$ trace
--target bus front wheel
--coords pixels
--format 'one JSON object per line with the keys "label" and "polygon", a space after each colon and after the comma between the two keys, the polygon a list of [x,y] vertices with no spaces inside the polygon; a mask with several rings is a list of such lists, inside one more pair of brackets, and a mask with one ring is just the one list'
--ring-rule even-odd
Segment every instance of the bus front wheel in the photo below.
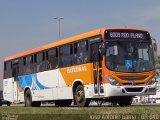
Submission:
{"label": "bus front wheel", "polygon": [[74,95],[74,97],[76,104],[80,107],[85,107],[89,106],[90,100],[86,99],[85,97],[85,93],[83,85],[78,85],[76,88]]}

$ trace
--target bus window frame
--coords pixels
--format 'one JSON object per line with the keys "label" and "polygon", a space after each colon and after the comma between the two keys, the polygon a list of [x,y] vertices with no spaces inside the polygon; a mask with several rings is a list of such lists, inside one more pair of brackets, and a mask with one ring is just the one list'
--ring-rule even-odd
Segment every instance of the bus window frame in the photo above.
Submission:
{"label": "bus window frame", "polygon": [[[88,63],[90,60],[89,48],[90,50],[89,45],[89,43],[88,38],[84,38],[86,39],[79,40],[71,44],[73,44],[73,65],[78,65]],[[81,42],[86,42],[85,53],[86,55],[87,53],[87,61],[85,61],[78,63],[77,60],[79,56],[80,52],[83,52],[84,55],[84,50],[80,51],[78,49],[78,43],[83,43]]]}
{"label": "bus window frame", "polygon": [[[6,70],[4,70],[4,79],[6,79],[12,77],[12,60],[4,62],[6,63]],[[8,64],[10,65],[7,65]]]}
{"label": "bus window frame", "polygon": [[[48,70],[55,69],[57,69],[59,65],[59,61],[58,63],[59,59],[59,48],[58,47],[55,47],[51,48],[47,50],[46,51],[46,61],[48,62],[49,68]],[[49,56],[49,51],[50,53],[53,49],[55,52],[55,54],[50,54]],[[54,64],[55,61],[49,61],[55,58],[56,60],[56,64],[55,65],[51,65]],[[49,57],[51,56],[53,56],[51,55],[56,55],[52,58]],[[52,64],[52,62],[53,62],[53,63]]]}
{"label": "bus window frame", "polygon": [[[61,46],[59,46],[59,59],[58,64],[59,62],[59,68],[68,67],[73,65],[73,57],[72,59],[73,51],[73,44],[71,43],[67,43],[69,44],[65,44]],[[68,64],[64,63],[67,65],[63,65],[62,61],[63,63],[62,59],[64,59],[61,57],[64,57],[63,54],[64,56],[63,51],[64,53],[63,49],[61,54],[61,48],[65,49],[64,48],[62,48],[66,46],[70,46],[69,50],[70,49],[69,53],[70,52],[69,56],[70,58],[70,64]],[[66,55],[65,55],[65,56],[69,57]],[[66,58],[65,59],[66,61]]]}

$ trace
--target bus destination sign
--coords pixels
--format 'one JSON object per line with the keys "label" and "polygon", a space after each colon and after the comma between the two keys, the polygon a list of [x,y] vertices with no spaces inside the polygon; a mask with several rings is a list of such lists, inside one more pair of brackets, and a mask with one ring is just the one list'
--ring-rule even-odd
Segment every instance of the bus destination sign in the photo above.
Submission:
{"label": "bus destination sign", "polygon": [[115,30],[111,30],[113,31],[106,31],[105,34],[105,38],[108,39],[138,39],[145,40],[149,39],[149,34],[147,32],[141,31],[133,31],[127,30],[129,31],[123,30],[117,30],[119,31]]}

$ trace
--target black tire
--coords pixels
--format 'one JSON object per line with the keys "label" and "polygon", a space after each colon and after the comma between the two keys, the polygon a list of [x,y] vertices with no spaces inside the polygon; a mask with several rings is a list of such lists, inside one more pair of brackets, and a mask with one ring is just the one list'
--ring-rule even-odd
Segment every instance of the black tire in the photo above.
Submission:
{"label": "black tire", "polygon": [[32,97],[31,92],[28,88],[25,93],[24,98],[25,107],[31,107],[32,105]]}
{"label": "black tire", "polygon": [[79,107],[85,107],[89,106],[90,100],[85,98],[85,96],[84,87],[82,85],[78,85],[74,93],[74,99],[76,103]]}
{"label": "black tire", "polygon": [[10,106],[11,104],[11,102],[7,102],[7,106]]}
{"label": "black tire", "polygon": [[62,107],[69,107],[71,105],[72,101],[73,100],[59,100],[55,101],[55,106]]}
{"label": "black tire", "polygon": [[28,89],[27,89],[24,96],[25,103],[25,107],[40,107],[41,106],[41,102],[39,101],[32,102],[32,98],[31,91]]}
{"label": "black tire", "polygon": [[2,101],[0,101],[0,106],[2,106]]}
{"label": "black tire", "polygon": [[118,102],[116,102],[120,105],[118,106],[130,106],[131,105],[133,100],[132,97],[125,97],[118,99]]}

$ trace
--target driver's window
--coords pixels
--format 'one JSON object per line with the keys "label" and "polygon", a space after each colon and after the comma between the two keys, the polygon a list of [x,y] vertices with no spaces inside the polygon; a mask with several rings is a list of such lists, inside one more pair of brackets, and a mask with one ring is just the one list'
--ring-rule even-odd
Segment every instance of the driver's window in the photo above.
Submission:
{"label": "driver's window", "polygon": [[118,49],[117,45],[113,45],[115,46],[108,47],[108,49],[106,54],[107,56],[112,55],[118,55]]}
{"label": "driver's window", "polygon": [[144,48],[146,49],[141,49],[143,48],[139,49],[138,50],[139,59],[148,60],[149,60],[148,49]]}

